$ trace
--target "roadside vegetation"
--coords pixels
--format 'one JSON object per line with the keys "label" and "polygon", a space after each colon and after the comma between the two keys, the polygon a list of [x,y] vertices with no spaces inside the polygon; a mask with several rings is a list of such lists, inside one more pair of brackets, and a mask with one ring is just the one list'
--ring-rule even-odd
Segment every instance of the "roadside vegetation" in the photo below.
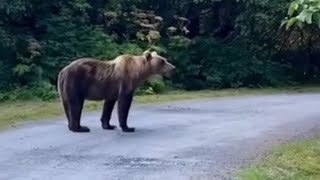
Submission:
{"label": "roadside vegetation", "polygon": [[320,138],[316,138],[310,140],[282,146],[275,149],[267,156],[264,160],[241,172],[240,179],[245,180],[309,180],[316,180],[320,179]]}
{"label": "roadside vegetation", "polygon": [[180,90],[196,90],[238,88],[253,88],[286,86],[307,83],[318,83],[320,79],[319,48],[319,10],[317,2],[309,0],[296,1],[288,0],[265,0],[255,1],[243,0],[239,1],[227,0],[115,0],[85,0],[25,1],[2,0],[0,4],[0,83],[0,102],[30,99],[35,97],[47,101],[55,98],[57,75],[62,68],[77,58],[84,57],[93,57],[108,61],[123,53],[140,54],[147,49],[157,50],[160,54],[168,58],[177,68],[177,73],[171,81],[166,81],[159,79],[155,82],[146,84],[142,89],[141,94],[158,94],[166,88],[172,88]]}

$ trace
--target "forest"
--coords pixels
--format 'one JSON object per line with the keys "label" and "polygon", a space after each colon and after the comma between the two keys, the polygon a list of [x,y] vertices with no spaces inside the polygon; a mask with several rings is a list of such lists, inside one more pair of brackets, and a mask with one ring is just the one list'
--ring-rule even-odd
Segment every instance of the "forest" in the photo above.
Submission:
{"label": "forest", "polygon": [[129,53],[140,54],[145,50],[151,48],[164,56],[177,67],[177,74],[169,81],[158,78],[145,84],[138,92],[143,93],[159,93],[168,88],[188,90],[214,89],[248,87],[265,87],[313,83],[319,82],[320,64],[319,38],[320,16],[320,1],[316,0],[164,0],[55,0],[51,1],[39,0],[0,0],[0,101],[37,97],[47,101],[56,97],[56,82],[58,72],[69,63],[80,57],[93,57],[105,60],[110,60],[121,54]]}

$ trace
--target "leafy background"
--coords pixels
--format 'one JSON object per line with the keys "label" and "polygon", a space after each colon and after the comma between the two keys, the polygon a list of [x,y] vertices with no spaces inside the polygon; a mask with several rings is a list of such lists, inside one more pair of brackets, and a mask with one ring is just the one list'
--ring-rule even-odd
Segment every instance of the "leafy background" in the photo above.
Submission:
{"label": "leafy background", "polygon": [[52,1],[32,0],[1,0],[0,5],[0,101],[36,98],[44,100],[50,100],[56,98],[56,83],[58,71],[76,58],[88,56],[109,60],[120,54],[127,53],[139,54],[148,48],[155,49],[177,66],[177,75],[170,81],[164,81],[160,78],[153,79],[145,84],[137,93],[144,94],[160,93],[165,90],[175,88],[189,90],[252,87],[277,86],[301,83],[317,83],[319,79],[319,50],[320,2],[316,0],[236,0],[104,0],[56,0]]}

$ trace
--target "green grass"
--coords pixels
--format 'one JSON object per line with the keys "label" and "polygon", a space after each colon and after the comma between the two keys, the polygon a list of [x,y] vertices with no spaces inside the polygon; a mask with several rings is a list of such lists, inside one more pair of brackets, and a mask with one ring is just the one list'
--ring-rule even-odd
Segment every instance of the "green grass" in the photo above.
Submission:
{"label": "green grass", "polygon": [[[311,92],[320,92],[320,87],[309,86],[307,87],[299,87],[277,88],[251,89],[244,88],[238,89],[214,90],[196,91],[191,92],[181,91],[172,91],[164,94],[158,95],[151,95],[135,96],[134,101],[135,104],[143,104],[162,103],[183,100],[199,99],[204,98],[232,97],[235,96],[254,95],[267,94],[288,93]],[[52,102],[32,101],[12,102],[0,103],[0,129],[5,129],[10,127],[14,127],[20,124],[25,122],[30,121],[42,120],[59,116],[63,115],[62,108],[60,102],[57,100]],[[103,102],[95,102],[87,101],[84,109],[86,112],[95,111],[101,111]]]}
{"label": "green grass", "polygon": [[256,164],[240,173],[239,179],[246,180],[320,180],[320,139],[313,139],[293,144],[287,145],[282,146],[275,149],[261,162]]}

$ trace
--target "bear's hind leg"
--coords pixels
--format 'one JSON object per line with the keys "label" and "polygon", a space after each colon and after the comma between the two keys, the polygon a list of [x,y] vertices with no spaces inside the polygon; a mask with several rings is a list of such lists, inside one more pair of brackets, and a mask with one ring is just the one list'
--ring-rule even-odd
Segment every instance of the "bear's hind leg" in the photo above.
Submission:
{"label": "bear's hind leg", "polygon": [[133,93],[121,93],[121,94],[119,98],[118,105],[118,115],[120,126],[123,132],[134,132],[135,130],[135,128],[132,128],[128,127],[127,123],[127,119],[130,107],[131,107],[131,105],[133,97]]}
{"label": "bear's hind leg", "polygon": [[64,109],[64,111],[68,121],[68,126],[69,128],[71,124],[70,123],[70,117],[69,113],[70,113],[69,109],[69,105],[67,101],[66,100],[62,100],[62,104]]}
{"label": "bear's hind leg", "polygon": [[72,100],[69,106],[70,118],[70,122],[69,129],[74,132],[90,132],[90,130],[89,128],[85,126],[81,126],[80,123],[81,115],[84,102],[84,99],[82,99]]}
{"label": "bear's hind leg", "polygon": [[108,130],[113,130],[117,127],[115,126],[110,124],[110,121],[113,109],[116,102],[116,100],[105,100],[103,108],[102,116],[101,118],[102,128]]}

